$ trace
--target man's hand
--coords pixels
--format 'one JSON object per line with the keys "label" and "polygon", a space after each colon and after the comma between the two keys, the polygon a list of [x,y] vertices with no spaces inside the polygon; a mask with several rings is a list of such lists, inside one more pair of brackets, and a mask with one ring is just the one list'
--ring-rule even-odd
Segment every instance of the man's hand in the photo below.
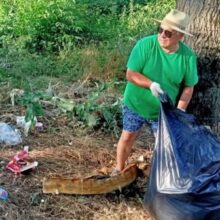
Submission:
{"label": "man's hand", "polygon": [[151,86],[150,84],[150,89],[152,93],[155,97],[159,97],[159,95],[164,93],[165,92],[161,89],[160,84],[156,83],[157,82],[152,82]]}

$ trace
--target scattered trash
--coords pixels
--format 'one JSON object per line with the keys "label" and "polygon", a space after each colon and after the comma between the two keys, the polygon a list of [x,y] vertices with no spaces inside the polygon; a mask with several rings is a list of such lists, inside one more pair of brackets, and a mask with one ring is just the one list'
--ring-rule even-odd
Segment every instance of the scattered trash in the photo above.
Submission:
{"label": "scattered trash", "polygon": [[3,122],[0,122],[0,144],[12,145],[16,145],[21,143],[22,141],[21,135],[19,130]]}
{"label": "scattered trash", "polygon": [[35,128],[39,131],[43,131],[43,123],[41,122],[37,122],[35,126]]}
{"label": "scattered trash", "polygon": [[[31,127],[31,120],[27,122],[26,123],[25,116],[16,116],[16,122],[18,127],[24,129],[24,132],[25,136],[28,136],[29,131]],[[34,117],[35,127],[38,131],[43,131],[43,124],[42,122],[38,122],[36,117]]]}
{"label": "scattered trash", "polygon": [[0,200],[6,201],[8,198],[8,192],[4,189],[0,187]]}
{"label": "scattered trash", "polygon": [[[27,138],[29,131],[31,127],[31,119],[30,121],[26,121],[25,118],[25,116],[16,116],[16,122],[18,127],[24,129],[24,133]],[[37,123],[37,119],[35,116],[34,120],[35,124]]]}
{"label": "scattered trash", "polygon": [[29,152],[28,154],[29,147],[27,146],[25,146],[23,150],[17,153],[9,163],[7,164],[6,168],[10,170],[14,173],[16,174],[21,173],[25,174],[30,172],[31,170],[37,166],[38,166],[38,162],[36,161],[33,162],[29,161],[28,162]]}

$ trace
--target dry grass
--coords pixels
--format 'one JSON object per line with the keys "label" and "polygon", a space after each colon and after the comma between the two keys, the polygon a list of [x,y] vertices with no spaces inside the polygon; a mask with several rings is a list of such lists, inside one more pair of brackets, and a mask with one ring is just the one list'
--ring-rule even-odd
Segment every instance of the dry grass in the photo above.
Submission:
{"label": "dry grass", "polygon": [[112,49],[111,51],[107,50],[100,50],[100,48],[96,48],[95,46],[91,46],[90,48],[81,49],[80,53],[81,59],[81,66],[84,66],[84,77],[91,79],[97,79],[106,80],[111,79],[115,77],[124,79],[124,66],[127,58],[127,54],[122,54],[118,48]]}
{"label": "dry grass", "polygon": [[[114,167],[116,150],[115,146],[116,140],[111,137],[96,133],[92,133],[88,135],[79,136],[77,131],[69,127],[59,118],[45,118],[45,129],[42,133],[36,132],[32,132],[28,137],[23,140],[23,144],[18,146],[1,146],[0,163],[0,186],[5,188],[9,193],[9,198],[6,202],[0,201],[0,215],[2,220],[31,220],[45,219],[50,220],[97,219],[132,220],[151,219],[148,212],[143,208],[143,198],[146,186],[147,179],[141,178],[131,185],[125,188],[121,192],[114,192],[103,195],[86,196],[42,194],[42,181],[44,177],[61,175],[64,176],[82,176],[92,174],[103,167]],[[16,175],[4,168],[8,162],[24,145],[30,145],[30,157],[39,162],[38,167],[28,175]],[[21,109],[11,110],[7,107],[8,110],[1,108],[1,121],[4,121],[13,123],[13,119],[12,115],[20,113]],[[143,145],[143,138],[140,138],[133,150],[131,158],[135,158],[143,154],[146,149]],[[148,141],[152,142],[149,137]]]}

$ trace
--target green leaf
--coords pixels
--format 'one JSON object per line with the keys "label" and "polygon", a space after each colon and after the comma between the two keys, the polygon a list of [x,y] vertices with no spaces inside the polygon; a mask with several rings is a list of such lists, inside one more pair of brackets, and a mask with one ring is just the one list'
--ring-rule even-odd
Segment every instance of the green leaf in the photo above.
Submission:
{"label": "green leaf", "polygon": [[114,119],[112,118],[114,118],[112,113],[110,111],[106,110],[103,112],[104,119],[109,123]]}
{"label": "green leaf", "polygon": [[75,104],[73,100],[69,100],[64,98],[57,97],[53,97],[52,100],[63,112],[72,111],[73,111],[73,110],[75,106]]}

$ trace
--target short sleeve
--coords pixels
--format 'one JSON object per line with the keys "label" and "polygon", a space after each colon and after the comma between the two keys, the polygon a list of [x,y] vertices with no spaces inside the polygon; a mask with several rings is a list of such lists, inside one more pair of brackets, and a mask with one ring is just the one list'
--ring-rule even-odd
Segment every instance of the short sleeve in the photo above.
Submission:
{"label": "short sleeve", "polygon": [[132,50],[128,60],[127,67],[127,68],[136,72],[142,73],[143,68],[145,63],[145,58],[142,46],[143,42],[141,40],[137,42],[137,43]]}
{"label": "short sleeve", "polygon": [[185,86],[192,86],[196,85],[198,81],[197,64],[197,59],[195,54],[191,54],[193,55],[190,55],[187,63],[187,69],[186,73],[184,77],[184,82]]}

